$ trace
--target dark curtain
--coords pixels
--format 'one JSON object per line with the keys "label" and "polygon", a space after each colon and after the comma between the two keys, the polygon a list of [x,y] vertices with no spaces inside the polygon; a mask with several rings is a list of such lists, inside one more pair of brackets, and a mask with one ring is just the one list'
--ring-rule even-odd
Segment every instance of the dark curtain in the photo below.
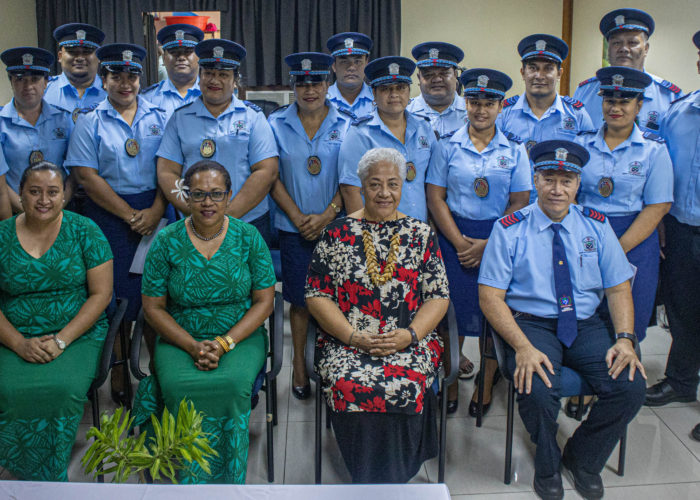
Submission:
{"label": "dark curtain", "polygon": [[[56,47],[52,34],[54,27],[70,22],[86,22],[100,27],[106,34],[105,43],[120,42],[136,43],[153,49],[152,38],[147,36],[148,29],[144,29],[143,13],[157,11],[221,11],[221,37],[234,40],[247,48],[247,57],[241,69],[244,82],[248,87],[288,84],[287,68],[282,59],[290,53],[306,51],[326,51],[325,42],[333,34],[345,31],[357,31],[369,35],[374,42],[371,58],[399,54],[401,31],[401,0],[131,0],[36,0],[37,25],[39,46],[55,53]],[[149,57],[157,62],[157,53],[149,49]],[[157,63],[149,61],[149,68]]]}

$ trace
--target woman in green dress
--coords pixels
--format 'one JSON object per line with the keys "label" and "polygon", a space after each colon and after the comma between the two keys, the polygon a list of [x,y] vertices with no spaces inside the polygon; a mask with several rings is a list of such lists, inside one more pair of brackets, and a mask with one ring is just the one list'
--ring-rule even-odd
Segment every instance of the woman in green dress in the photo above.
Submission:
{"label": "woman in green dress", "polygon": [[186,198],[191,215],[163,229],[156,237],[147,257],[142,282],[143,307],[146,319],[159,335],[154,356],[154,375],[141,381],[135,404],[136,424],[144,423],[151,413],[160,413],[162,404],[175,414],[182,398],[187,398],[205,415],[203,429],[219,456],[209,458],[211,473],[207,474],[195,463],[180,473],[179,480],[184,483],[245,483],[248,449],[248,425],[253,384],[266,359],[267,337],[263,323],[273,310],[275,276],[269,250],[255,227],[224,214],[231,192],[231,180],[226,170],[215,161],[200,161],[186,172],[183,184],[179,184],[180,196]]}
{"label": "woman in green dress", "polygon": [[19,184],[20,199],[24,212],[0,223],[0,247],[4,250],[0,263],[0,465],[19,479],[34,480],[66,481],[71,452],[82,416],[87,392],[94,378],[107,329],[105,310],[112,296],[112,254],[106,238],[92,220],[62,209],[64,200],[64,173],[50,162],[40,162],[26,169]]}

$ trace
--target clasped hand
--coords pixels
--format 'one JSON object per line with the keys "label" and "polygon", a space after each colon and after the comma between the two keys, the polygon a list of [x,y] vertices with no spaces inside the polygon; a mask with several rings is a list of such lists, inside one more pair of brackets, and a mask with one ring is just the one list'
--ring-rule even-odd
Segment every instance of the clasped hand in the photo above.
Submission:
{"label": "clasped hand", "polygon": [[57,358],[63,351],[58,346],[53,335],[43,335],[45,336],[27,338],[22,341],[18,347],[16,353],[24,360],[31,363],[45,364],[50,362]]}
{"label": "clasped hand", "polygon": [[141,235],[151,235],[159,223],[162,214],[158,213],[153,207],[135,211],[131,219],[126,222],[129,223],[131,229]]}
{"label": "clasped hand", "polygon": [[456,247],[457,252],[457,256],[461,265],[467,268],[473,268],[479,266],[488,240],[486,239],[480,239],[472,238],[462,235],[463,242]]}
{"label": "clasped hand", "polygon": [[404,349],[410,345],[412,339],[409,331],[405,329],[397,329],[381,334],[376,334],[360,331],[356,331],[353,336],[352,341],[353,346],[374,356],[382,357],[393,354]]}
{"label": "clasped hand", "polygon": [[223,354],[221,347],[216,341],[210,340],[205,340],[200,342],[196,342],[190,354],[193,359],[196,368],[203,371],[209,371],[217,368],[221,357]]}
{"label": "clasped hand", "polygon": [[296,222],[297,227],[302,237],[308,241],[317,240],[321,232],[332,219],[329,220],[324,214],[310,214],[308,215],[302,215]]}

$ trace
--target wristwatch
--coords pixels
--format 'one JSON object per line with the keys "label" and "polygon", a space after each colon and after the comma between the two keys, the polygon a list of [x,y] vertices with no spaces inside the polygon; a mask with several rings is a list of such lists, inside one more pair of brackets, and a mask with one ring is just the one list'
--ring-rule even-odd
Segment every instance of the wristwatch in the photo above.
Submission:
{"label": "wristwatch", "polygon": [[627,339],[631,341],[634,347],[636,348],[638,342],[637,339],[636,335],[633,333],[621,332],[615,334],[616,340],[625,339]]}
{"label": "wristwatch", "polygon": [[338,214],[340,213],[342,209],[337,205],[335,203],[331,202],[330,205],[332,207],[336,214]]}
{"label": "wristwatch", "polygon": [[227,335],[223,337],[228,345],[229,352],[235,348],[236,344],[236,342],[228,335]]}
{"label": "wristwatch", "polygon": [[54,339],[57,345],[60,350],[65,350],[66,346],[66,345],[65,341],[61,340],[58,336],[54,336]]}
{"label": "wristwatch", "polygon": [[411,341],[410,346],[417,346],[419,342],[418,338],[415,331],[410,325],[407,329],[411,335],[412,340]]}

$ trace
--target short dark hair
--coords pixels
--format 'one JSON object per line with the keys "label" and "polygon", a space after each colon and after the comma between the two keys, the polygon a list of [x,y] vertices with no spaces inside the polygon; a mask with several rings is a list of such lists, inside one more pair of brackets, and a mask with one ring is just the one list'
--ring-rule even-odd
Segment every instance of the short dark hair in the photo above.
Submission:
{"label": "short dark hair", "polygon": [[530,58],[528,59],[520,61],[522,62],[521,68],[525,68],[528,63],[534,61],[539,61],[550,62],[556,65],[557,69],[561,69],[562,65],[562,63],[550,59],[542,58]]}
{"label": "short dark hair", "polygon": [[40,161],[29,166],[25,169],[21,177],[19,184],[19,192],[21,193],[26,182],[30,174],[36,172],[47,171],[51,171],[55,173],[62,178],[62,184],[65,185],[66,176],[64,170],[56,165],[48,161]]}
{"label": "short dark hair", "polygon": [[195,174],[207,171],[213,171],[217,172],[223,176],[227,192],[230,191],[232,183],[228,171],[218,162],[211,160],[201,160],[192,165],[185,174],[184,179],[184,184],[189,188],[191,188],[191,182],[192,178]]}

